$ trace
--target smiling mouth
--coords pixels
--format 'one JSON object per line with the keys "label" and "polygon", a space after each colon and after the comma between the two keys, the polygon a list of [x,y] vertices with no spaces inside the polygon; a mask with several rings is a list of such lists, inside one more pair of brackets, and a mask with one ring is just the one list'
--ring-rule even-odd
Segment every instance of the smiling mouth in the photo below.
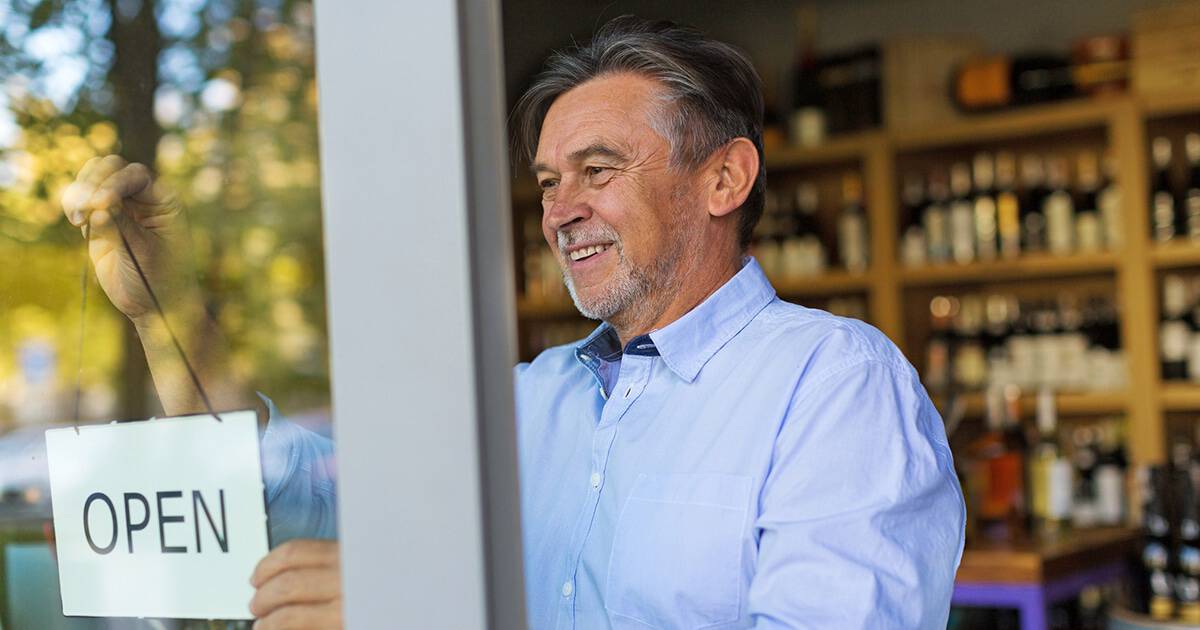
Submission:
{"label": "smiling mouth", "polygon": [[612,243],[605,243],[586,247],[570,252],[568,256],[572,262],[578,262],[589,258],[598,254],[602,253],[612,247]]}

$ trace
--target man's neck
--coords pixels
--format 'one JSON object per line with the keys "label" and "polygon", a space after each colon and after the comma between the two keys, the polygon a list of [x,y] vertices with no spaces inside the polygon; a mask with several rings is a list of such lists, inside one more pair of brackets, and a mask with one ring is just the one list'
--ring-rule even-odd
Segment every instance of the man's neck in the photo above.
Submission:
{"label": "man's neck", "polygon": [[[737,274],[741,267],[741,255],[723,265],[707,265],[682,273],[674,287],[660,288],[657,296],[649,296],[643,303],[643,308],[627,310],[610,317],[607,321],[617,334],[622,347],[634,338],[662,328],[677,320],[695,308]],[[661,298],[657,303],[655,297]]]}

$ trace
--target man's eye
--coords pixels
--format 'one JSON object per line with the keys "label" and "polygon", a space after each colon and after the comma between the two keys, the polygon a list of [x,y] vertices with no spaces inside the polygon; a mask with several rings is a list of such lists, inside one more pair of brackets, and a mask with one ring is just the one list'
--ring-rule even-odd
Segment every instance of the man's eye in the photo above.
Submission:
{"label": "man's eye", "polygon": [[557,184],[559,180],[551,179],[547,179],[539,181],[539,187],[543,190],[548,190],[554,188]]}
{"label": "man's eye", "polygon": [[613,168],[604,166],[586,166],[584,170],[585,175],[591,184],[598,184],[602,185],[607,183],[612,177],[615,172]]}

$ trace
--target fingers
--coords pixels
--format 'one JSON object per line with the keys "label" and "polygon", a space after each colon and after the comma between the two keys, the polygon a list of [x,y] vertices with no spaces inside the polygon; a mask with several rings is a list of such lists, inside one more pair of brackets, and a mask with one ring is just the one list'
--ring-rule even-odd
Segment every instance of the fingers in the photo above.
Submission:
{"label": "fingers", "polygon": [[292,630],[309,628],[324,630],[336,630],[342,628],[341,600],[336,600],[322,605],[303,605],[289,606],[278,609],[257,620],[253,626],[253,630]]}
{"label": "fingers", "polygon": [[250,604],[250,611],[257,617],[263,617],[278,609],[290,606],[323,603],[336,599],[340,596],[340,575],[335,568],[308,568],[286,571],[276,575],[258,588]]}
{"label": "fingers", "polygon": [[273,550],[259,562],[251,578],[251,584],[257,589],[275,576],[285,571],[306,568],[336,568],[339,562],[338,545],[336,541],[307,540],[299,539],[287,542]]}
{"label": "fingers", "polygon": [[97,225],[104,226],[124,210],[123,201],[128,198],[138,202],[151,213],[166,210],[175,199],[167,186],[157,181],[149,168],[139,163],[128,163],[118,156],[112,155],[104,158],[94,158],[85,163],[76,180],[64,192],[62,202],[64,213],[73,225],[81,227],[95,217]]}
{"label": "fingers", "polygon": [[121,170],[126,166],[125,160],[115,155],[110,155],[103,158],[96,157],[87,161],[81,169],[74,182],[68,186],[63,195],[62,202],[64,212],[71,223],[76,226],[82,226],[86,221],[90,212],[89,204],[98,186],[111,175]]}

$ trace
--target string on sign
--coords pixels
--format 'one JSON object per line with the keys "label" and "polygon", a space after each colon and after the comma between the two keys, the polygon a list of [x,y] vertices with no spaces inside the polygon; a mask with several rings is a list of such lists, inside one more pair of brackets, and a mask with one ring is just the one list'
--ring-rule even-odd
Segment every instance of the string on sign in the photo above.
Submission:
{"label": "string on sign", "polygon": [[[183,346],[174,332],[166,313],[141,264],[135,254],[119,221],[115,215],[111,218],[119,236],[123,247],[152,303],[157,315],[162,319],[165,329],[185,368],[207,413],[219,422],[223,421],[215,410],[206,391]],[[83,229],[85,244],[85,258],[81,280],[82,289],[79,348],[79,371],[76,378],[75,399],[75,430],[78,434],[81,410],[83,351],[85,336],[85,318],[87,299],[87,284],[90,261],[87,255],[87,250],[90,246],[90,216]]]}

